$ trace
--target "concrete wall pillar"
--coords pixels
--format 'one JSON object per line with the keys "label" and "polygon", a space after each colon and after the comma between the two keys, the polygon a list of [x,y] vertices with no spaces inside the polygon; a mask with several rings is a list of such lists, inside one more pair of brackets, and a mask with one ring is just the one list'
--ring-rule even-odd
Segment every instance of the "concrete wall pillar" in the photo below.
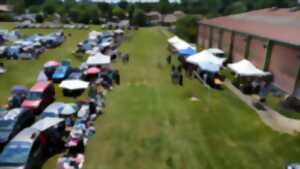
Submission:
{"label": "concrete wall pillar", "polygon": [[218,48],[221,49],[223,48],[223,38],[224,30],[222,29],[219,30],[219,35]]}
{"label": "concrete wall pillar", "polygon": [[229,62],[231,62],[233,60],[233,56],[231,55],[233,55],[234,45],[235,36],[235,32],[231,32],[230,45],[228,57]]}
{"label": "concrete wall pillar", "polygon": [[265,53],[265,58],[264,67],[264,71],[268,71],[269,69],[270,64],[271,60],[272,53],[274,44],[275,43],[271,40],[270,39],[267,43]]}
{"label": "concrete wall pillar", "polygon": [[213,27],[209,26],[209,43],[208,48],[211,48],[212,46],[212,45],[213,41],[212,43],[213,37]]}
{"label": "concrete wall pillar", "polygon": [[250,54],[250,48],[252,37],[253,36],[248,35],[246,39],[245,55],[245,59],[248,59]]}

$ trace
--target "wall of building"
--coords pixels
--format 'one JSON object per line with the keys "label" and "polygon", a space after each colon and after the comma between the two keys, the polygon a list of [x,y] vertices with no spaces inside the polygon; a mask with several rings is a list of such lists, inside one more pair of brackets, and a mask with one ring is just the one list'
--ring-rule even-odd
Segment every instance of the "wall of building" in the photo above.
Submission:
{"label": "wall of building", "polygon": [[249,53],[248,59],[257,67],[261,69],[265,68],[264,67],[265,58],[266,48],[267,41],[265,40],[260,39],[256,38],[252,38],[250,42]]}
{"label": "wall of building", "polygon": [[[299,83],[295,85],[300,65],[300,50],[293,47],[289,47],[283,44],[275,43],[273,47],[269,68],[269,71],[273,73],[274,77],[274,84],[284,91],[290,94],[294,93],[298,96],[300,96],[300,78]],[[265,64],[266,59],[265,58],[267,46],[267,40],[252,36],[249,46],[249,50],[248,59],[256,66],[261,69],[263,69]],[[234,40],[233,45],[232,57],[234,62],[238,61],[245,58],[247,40],[247,36],[243,34],[236,32]],[[201,25],[199,28],[199,43],[205,42],[205,48],[209,48],[209,27],[205,25]],[[231,38],[231,31],[223,30],[223,35],[222,48],[226,54],[229,54]],[[218,47],[219,41],[220,29],[215,27],[213,29],[212,43],[213,47]]]}
{"label": "wall of building", "polygon": [[223,36],[222,47],[225,53],[228,54],[230,51],[229,52],[230,48],[230,44],[231,36],[231,32],[229,31],[223,31]]}
{"label": "wall of building", "polygon": [[283,90],[289,93],[293,93],[295,83],[297,78],[297,75],[300,64],[299,55],[300,57],[300,51],[293,48],[280,45],[276,44],[278,45],[274,45],[270,64],[269,71],[273,73],[274,75],[274,80],[275,84],[281,88]]}
{"label": "wall of building", "polygon": [[214,48],[218,48],[219,40],[219,29],[215,28],[214,28],[212,32],[213,32],[213,35],[212,40],[213,38],[212,43],[212,47]]}
{"label": "wall of building", "polygon": [[[234,44],[233,53],[232,57],[235,62],[242,60],[244,57],[245,59],[245,54],[246,40],[246,36],[242,34],[236,33],[234,39]],[[230,44],[230,41],[229,42]]]}

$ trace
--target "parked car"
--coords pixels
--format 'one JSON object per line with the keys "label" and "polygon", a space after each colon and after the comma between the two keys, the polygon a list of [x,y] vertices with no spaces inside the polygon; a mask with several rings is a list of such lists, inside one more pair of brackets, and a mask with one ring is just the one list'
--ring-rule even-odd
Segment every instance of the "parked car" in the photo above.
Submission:
{"label": "parked car", "polygon": [[34,122],[35,118],[33,112],[28,109],[20,108],[10,109],[3,117],[0,117],[0,146],[1,148],[12,138],[19,132],[23,129],[29,126]]}
{"label": "parked car", "polygon": [[68,75],[69,74],[70,66],[68,65],[62,64],[64,65],[59,66],[55,71],[52,77],[52,80],[56,83],[58,83],[65,79]]}
{"label": "parked car", "polygon": [[292,164],[288,164],[286,168],[287,169],[300,169],[300,163],[290,163]]}
{"label": "parked car", "polygon": [[41,113],[46,107],[54,101],[55,91],[54,86],[51,82],[45,81],[39,81],[30,89],[29,93],[24,101],[21,106],[21,107],[26,108],[28,108],[32,110],[37,114]]}
{"label": "parked car", "polygon": [[1,154],[0,155],[0,168],[3,169],[30,169],[39,168],[41,164],[43,156],[44,151],[45,149],[44,144],[40,144],[40,138],[39,140],[40,132],[38,129],[32,128],[27,128],[23,130],[8,143],[4,148]]}

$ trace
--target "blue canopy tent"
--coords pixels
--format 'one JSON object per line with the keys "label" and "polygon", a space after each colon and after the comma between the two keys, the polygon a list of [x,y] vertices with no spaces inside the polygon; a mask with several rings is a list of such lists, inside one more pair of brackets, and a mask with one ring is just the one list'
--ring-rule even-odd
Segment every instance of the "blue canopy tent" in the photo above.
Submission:
{"label": "blue canopy tent", "polygon": [[190,47],[189,48],[183,49],[178,51],[177,54],[179,57],[187,57],[195,54],[198,52],[196,50]]}

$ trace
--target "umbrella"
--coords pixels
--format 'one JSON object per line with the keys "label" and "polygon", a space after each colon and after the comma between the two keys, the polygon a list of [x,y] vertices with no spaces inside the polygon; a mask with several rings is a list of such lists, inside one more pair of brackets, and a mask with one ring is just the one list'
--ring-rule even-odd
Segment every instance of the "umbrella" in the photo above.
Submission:
{"label": "umbrella", "polygon": [[28,89],[26,87],[18,85],[16,85],[11,88],[11,93],[18,94],[27,94],[28,93]]}
{"label": "umbrella", "polygon": [[73,114],[77,112],[77,110],[74,104],[66,104],[63,110],[62,109],[61,115],[69,115]]}
{"label": "umbrella", "polygon": [[89,75],[93,74],[97,74],[100,73],[100,69],[96,67],[90,67],[92,68],[88,68],[85,72],[85,74],[89,74]]}
{"label": "umbrella", "polygon": [[207,71],[212,73],[216,73],[220,71],[220,66],[219,66],[216,64],[209,62],[199,62],[199,66],[203,71]]}
{"label": "umbrella", "polygon": [[30,127],[37,129],[41,131],[43,131],[47,130],[47,129],[52,127],[58,124],[63,121],[65,120],[61,118],[51,117],[47,117],[37,122],[32,126]]}
{"label": "umbrella", "polygon": [[59,87],[64,89],[73,90],[84,89],[88,88],[89,84],[90,83],[80,80],[76,79],[74,80],[65,80],[60,83]]}
{"label": "umbrella", "polygon": [[60,63],[56,61],[52,60],[53,61],[48,61],[48,62],[44,64],[44,68],[53,67],[61,66],[60,65]]}
{"label": "umbrella", "polygon": [[48,81],[48,77],[43,70],[41,71],[40,72],[38,76],[37,81]]}

